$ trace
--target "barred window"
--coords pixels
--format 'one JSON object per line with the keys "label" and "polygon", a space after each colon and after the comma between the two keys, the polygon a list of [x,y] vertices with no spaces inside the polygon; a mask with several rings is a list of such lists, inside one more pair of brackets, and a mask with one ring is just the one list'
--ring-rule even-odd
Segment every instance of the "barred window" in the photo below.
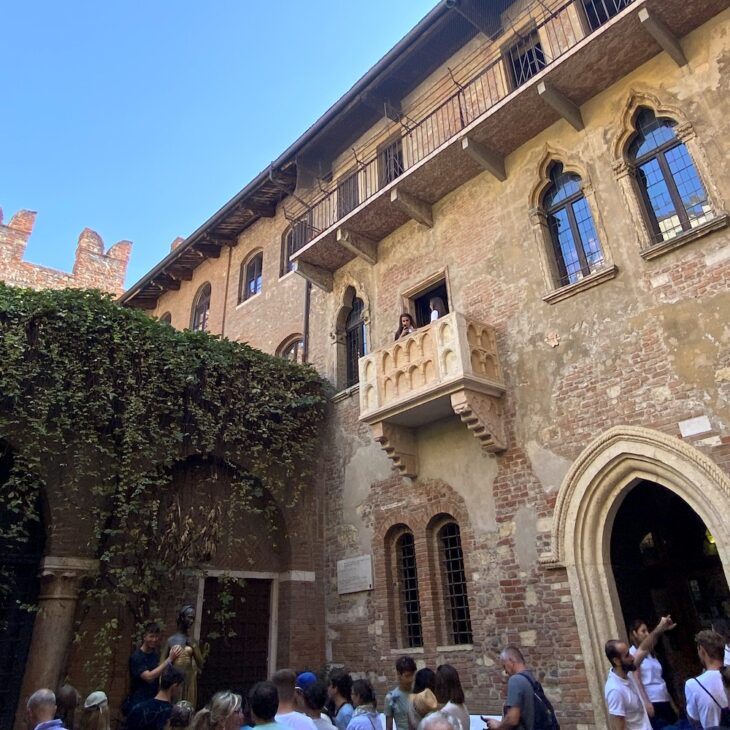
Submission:
{"label": "barred window", "polygon": [[345,326],[347,377],[346,388],[359,382],[359,358],[367,354],[367,348],[364,315],[364,302],[355,296],[352,301],[352,307],[347,317]]}
{"label": "barred window", "polygon": [[399,137],[379,149],[378,154],[378,165],[379,187],[383,187],[397,178],[404,173],[404,164],[402,139]]}
{"label": "barred window", "polygon": [[542,70],[547,64],[546,57],[536,30],[530,33],[515,44],[507,52],[507,58],[513,82],[514,88],[519,87]]}
{"label": "barred window", "polygon": [[441,555],[441,564],[446,616],[450,642],[455,644],[472,644],[472,632],[466,580],[459,526],[454,522],[447,522],[438,532],[437,538]]}
{"label": "barred window", "polygon": [[609,20],[631,4],[635,0],[583,0],[583,5],[591,31],[595,31]]}
{"label": "barred window", "polygon": [[396,542],[396,556],[398,565],[401,605],[401,613],[404,638],[406,647],[423,647],[423,641],[421,615],[414,538],[413,534],[405,531]]}
{"label": "barred window", "polygon": [[191,319],[191,329],[194,331],[208,331],[210,303],[211,299],[211,285],[207,283],[200,287],[194,301]]}
{"label": "barred window", "polygon": [[552,165],[550,172],[551,185],[547,189],[543,197],[543,206],[545,210],[558,276],[558,286],[564,286],[577,281],[597,270],[604,262],[604,257],[588,203],[581,189],[581,178],[577,175],[564,172],[562,164],[557,163]]}
{"label": "barred window", "polygon": [[338,185],[337,192],[337,211],[338,219],[343,217],[356,208],[359,204],[359,175],[357,171],[349,175]]}
{"label": "barred window", "polygon": [[666,241],[705,222],[713,217],[711,206],[705,189],[686,146],[676,136],[676,122],[668,118],[658,117],[649,109],[641,109],[637,115],[635,124],[637,133],[629,147],[628,158],[635,168],[636,181],[651,230],[654,242]]}
{"label": "barred window", "polygon": [[261,292],[262,288],[262,280],[263,252],[259,252],[242,264],[239,288],[239,303],[244,301]]}
{"label": "barred window", "polygon": [[293,222],[289,229],[285,232],[282,247],[282,255],[281,276],[293,270],[293,262],[290,260],[293,255],[307,244],[312,237],[311,214],[308,214],[303,217]]}

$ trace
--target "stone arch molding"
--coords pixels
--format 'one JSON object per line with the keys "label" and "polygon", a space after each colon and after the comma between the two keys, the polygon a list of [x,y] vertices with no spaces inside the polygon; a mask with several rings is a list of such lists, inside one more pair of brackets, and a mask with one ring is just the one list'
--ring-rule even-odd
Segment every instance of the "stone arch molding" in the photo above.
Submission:
{"label": "stone arch molding", "polygon": [[637,112],[642,107],[650,108],[658,117],[668,117],[676,121],[678,125],[688,131],[692,128],[690,123],[681,107],[661,99],[650,91],[634,89],[630,92],[622,108],[614,125],[615,133],[611,148],[612,152],[612,158],[615,162],[623,160],[630,140],[636,133],[634,122]]}
{"label": "stone arch molding", "polygon": [[554,163],[562,164],[565,172],[578,175],[583,186],[590,185],[590,177],[587,169],[576,161],[576,156],[563,149],[546,143],[543,147],[537,169],[537,179],[530,192],[528,204],[528,210],[535,210],[541,207],[543,194],[551,182],[549,175],[550,169]]}
{"label": "stone arch molding", "polygon": [[[730,477],[700,451],[674,437],[647,428],[624,426],[610,429],[597,438],[583,451],[567,473],[559,492],[553,518],[550,550],[541,556],[540,561],[546,567],[564,568],[567,574],[589,686],[595,708],[604,708],[603,684],[607,667],[602,651],[606,639],[625,636],[621,610],[610,560],[610,543],[615,515],[624,497],[637,482],[643,479],[654,481],[676,493],[698,514],[715,537],[726,578],[730,579]],[[596,717],[597,725],[608,724],[608,716]]]}

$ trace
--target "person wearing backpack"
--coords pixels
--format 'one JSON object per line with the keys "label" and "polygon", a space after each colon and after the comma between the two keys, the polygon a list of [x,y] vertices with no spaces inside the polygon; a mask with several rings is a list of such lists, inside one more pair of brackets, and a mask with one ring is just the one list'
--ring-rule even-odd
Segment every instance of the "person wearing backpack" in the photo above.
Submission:
{"label": "person wearing backpack", "polygon": [[695,637],[699,659],[705,671],[699,677],[687,679],[685,686],[686,707],[689,718],[696,727],[709,728],[720,727],[730,727],[730,710],[721,672],[724,658],[724,639],[718,632],[710,630],[702,630]]}
{"label": "person wearing backpack", "polygon": [[521,730],[560,730],[552,705],[545,695],[542,687],[526,666],[523,654],[518,647],[508,645],[499,656],[504,670],[508,677],[507,688],[507,696],[502,721],[483,718],[489,730],[508,730],[515,727]]}

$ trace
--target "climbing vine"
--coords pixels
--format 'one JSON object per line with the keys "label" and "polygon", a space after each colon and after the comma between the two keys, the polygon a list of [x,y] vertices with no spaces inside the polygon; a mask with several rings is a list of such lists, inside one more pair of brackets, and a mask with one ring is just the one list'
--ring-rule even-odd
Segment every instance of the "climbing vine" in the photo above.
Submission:
{"label": "climbing vine", "polygon": [[[100,644],[109,647],[119,627],[118,609],[122,605],[137,624],[160,615],[161,599],[178,577],[212,559],[220,545],[225,519],[220,501],[211,500],[203,510],[186,505],[175,491],[174,469],[192,460],[212,484],[225,472],[230,505],[246,511],[268,509],[262,495],[272,495],[279,504],[294,502],[315,450],[325,402],[322,383],[314,370],[205,333],[181,332],[140,312],[118,306],[109,296],[88,290],[33,291],[0,286],[0,442],[13,451],[0,491],[0,538],[5,546],[26,541],[30,524],[41,519],[39,494],[45,490],[52,529],[64,524],[81,526],[78,533],[88,535],[87,554],[98,560],[99,571],[84,585],[84,602],[105,616]],[[0,572],[0,587],[8,579]]]}

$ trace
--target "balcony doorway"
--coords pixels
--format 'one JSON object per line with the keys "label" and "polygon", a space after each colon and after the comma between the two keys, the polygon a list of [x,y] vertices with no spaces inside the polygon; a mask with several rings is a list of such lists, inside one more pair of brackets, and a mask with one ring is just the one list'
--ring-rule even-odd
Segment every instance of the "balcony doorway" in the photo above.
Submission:
{"label": "balcony doorway", "polygon": [[611,562],[625,625],[638,618],[646,621],[651,629],[661,616],[670,613],[677,623],[676,629],[667,634],[657,651],[665,670],[665,678],[675,698],[680,698],[685,679],[701,673],[693,637],[699,630],[711,628],[714,619],[730,616],[730,594],[715,540],[700,517],[681,497],[657,483],[643,480],[631,489],[617,511],[611,537]]}
{"label": "balcony doorway", "polygon": [[431,323],[431,308],[430,303],[432,299],[440,299],[443,304],[445,310],[444,314],[451,312],[447,284],[445,278],[441,278],[436,282],[428,285],[426,289],[420,291],[415,295],[408,297],[410,304],[408,308],[413,314],[415,318],[417,327],[422,327]]}

